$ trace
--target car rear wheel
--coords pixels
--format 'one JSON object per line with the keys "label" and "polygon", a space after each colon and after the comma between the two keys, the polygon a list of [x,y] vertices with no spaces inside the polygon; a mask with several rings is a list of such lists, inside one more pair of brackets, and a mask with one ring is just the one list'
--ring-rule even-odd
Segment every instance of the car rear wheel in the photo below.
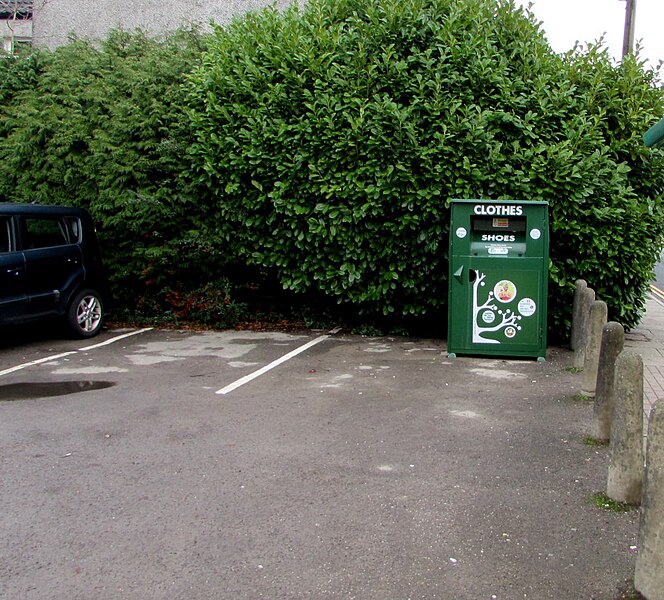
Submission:
{"label": "car rear wheel", "polygon": [[67,315],[67,322],[74,335],[81,338],[87,338],[95,336],[101,330],[104,314],[103,303],[98,293],[93,290],[86,289],[81,291],[75,296],[70,304]]}

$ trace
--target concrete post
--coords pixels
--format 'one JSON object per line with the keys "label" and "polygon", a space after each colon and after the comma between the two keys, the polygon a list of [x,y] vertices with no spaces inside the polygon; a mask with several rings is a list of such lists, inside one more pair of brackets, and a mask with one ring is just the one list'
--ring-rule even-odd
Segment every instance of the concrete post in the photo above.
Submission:
{"label": "concrete post", "polygon": [[614,500],[635,505],[640,504],[641,500],[644,461],[643,456],[643,362],[641,356],[634,352],[624,351],[616,358],[615,375],[615,405],[610,435],[610,458],[607,485],[607,495]]}
{"label": "concrete post", "polygon": [[651,412],[648,429],[647,459],[642,500],[642,506],[635,574],[635,589],[649,600],[664,600],[664,520],[664,404],[660,399]]}
{"label": "concrete post", "polygon": [[579,344],[581,320],[581,313],[584,293],[587,288],[587,282],[581,278],[575,281],[575,288],[573,306],[572,324],[570,342],[570,347],[572,350],[576,350]]}
{"label": "concrete post", "polygon": [[587,335],[582,386],[582,392],[590,396],[594,396],[596,388],[599,358],[603,327],[607,322],[607,306],[605,302],[601,301],[594,301],[591,306],[589,319],[587,329]]}
{"label": "concrete post", "polygon": [[595,300],[595,293],[593,289],[586,287],[580,293],[579,324],[577,328],[578,332],[578,337],[575,341],[576,345],[573,360],[573,366],[578,369],[584,368],[586,346],[587,342],[590,311],[592,304]]}
{"label": "concrete post", "polygon": [[591,435],[595,438],[601,440],[608,440],[610,436],[611,424],[614,407],[615,362],[618,355],[622,352],[624,344],[624,329],[622,325],[616,322],[609,322],[602,328],[602,334],[595,394],[594,407]]}

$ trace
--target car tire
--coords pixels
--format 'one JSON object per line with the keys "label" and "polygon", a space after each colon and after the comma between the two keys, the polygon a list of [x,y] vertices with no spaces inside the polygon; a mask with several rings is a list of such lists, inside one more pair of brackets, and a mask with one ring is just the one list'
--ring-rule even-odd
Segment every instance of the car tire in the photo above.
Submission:
{"label": "car tire", "polygon": [[67,323],[74,336],[81,338],[89,338],[98,334],[102,327],[103,320],[105,315],[103,303],[100,296],[96,291],[89,289],[85,289],[75,295],[70,304],[67,313]]}

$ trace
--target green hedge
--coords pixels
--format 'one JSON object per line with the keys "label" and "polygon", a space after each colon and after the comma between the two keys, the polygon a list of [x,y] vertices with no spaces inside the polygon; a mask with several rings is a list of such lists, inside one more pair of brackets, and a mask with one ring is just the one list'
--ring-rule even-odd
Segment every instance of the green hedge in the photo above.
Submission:
{"label": "green hedge", "polygon": [[0,89],[7,116],[1,127],[0,160],[0,200],[84,206],[90,210],[96,221],[111,276],[116,307],[162,315],[169,310],[175,319],[189,303],[181,299],[202,292],[210,281],[225,286],[219,274],[225,263],[225,253],[212,245],[204,234],[197,197],[181,174],[188,168],[188,149],[192,141],[190,123],[184,112],[183,79],[200,60],[206,45],[206,37],[194,31],[181,31],[164,39],[154,39],[141,32],[113,31],[100,46],[78,39],[51,52],[38,53],[27,61],[11,59],[0,60],[10,74],[5,80],[12,83]]}
{"label": "green hedge", "polygon": [[511,2],[491,0],[310,0],[302,10],[253,12],[208,36],[186,30],[158,40],[141,33],[114,32],[98,46],[77,39],[53,52],[40,52],[26,59],[0,59],[0,200],[82,205],[97,219],[119,307],[222,326],[245,316],[235,303],[238,281],[274,282],[296,297],[315,298],[321,312],[336,302],[352,312],[424,321],[445,313],[447,282],[449,198],[547,200],[551,212],[550,330],[561,335],[569,325],[573,281],[583,276],[609,304],[610,316],[630,328],[638,321],[651,271],[662,245],[664,173],[664,151],[645,148],[640,135],[664,113],[664,96],[657,74],[632,57],[618,66],[601,47],[581,48],[562,56],[553,53],[534,19]]}
{"label": "green hedge", "polygon": [[632,58],[617,67],[600,47],[559,56],[552,52],[536,22],[511,3],[488,0],[312,0],[301,13],[265,11],[218,30],[203,63],[190,80],[191,117],[197,140],[193,149],[200,184],[211,193],[220,238],[237,257],[276,270],[284,288],[301,292],[313,289],[364,311],[426,316],[446,304],[447,247],[450,198],[547,200],[551,206],[552,227],[550,324],[553,331],[569,326],[573,280],[583,276],[609,304],[611,315],[630,327],[637,322],[652,267],[662,244],[664,156],[644,147],[639,136],[663,111],[663,95],[650,72]]}

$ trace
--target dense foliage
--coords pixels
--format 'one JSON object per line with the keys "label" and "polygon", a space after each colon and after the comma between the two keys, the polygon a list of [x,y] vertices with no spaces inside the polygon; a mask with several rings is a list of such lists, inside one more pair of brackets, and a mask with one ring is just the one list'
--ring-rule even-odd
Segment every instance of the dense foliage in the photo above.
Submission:
{"label": "dense foliage", "polygon": [[213,325],[227,324],[240,315],[231,298],[240,273],[250,272],[258,284],[270,279],[297,294],[366,313],[425,319],[442,314],[446,303],[449,200],[453,198],[548,200],[551,218],[550,328],[561,333],[569,324],[573,281],[582,276],[609,305],[610,316],[629,327],[637,322],[652,268],[661,248],[664,219],[664,152],[643,147],[641,133],[664,113],[664,94],[653,72],[632,57],[616,65],[602,47],[579,48],[562,57],[553,53],[534,19],[508,0],[309,0],[305,8],[253,13],[206,37],[187,31],[159,41],[138,33],[115,32],[98,47],[81,41],[25,59],[0,61],[0,200],[76,204],[88,207],[97,220],[120,306],[193,317]]}
{"label": "dense foliage", "polygon": [[202,233],[197,198],[180,175],[188,166],[187,152],[191,141],[191,126],[182,108],[185,102],[182,82],[193,66],[199,63],[207,39],[195,31],[181,31],[161,41],[143,34],[115,31],[99,46],[78,39],[50,53],[40,53],[27,60],[8,58],[0,61],[7,73],[0,90],[5,118],[0,128],[0,200],[76,205],[89,209],[96,221],[111,275],[116,307],[140,308],[145,312],[191,313],[201,297],[223,308],[227,305],[227,282],[217,277],[224,264],[224,253],[213,247]]}
{"label": "dense foliage", "polygon": [[654,85],[654,75],[632,59],[617,67],[600,47],[558,56],[552,52],[535,22],[509,2],[485,0],[313,0],[301,14],[265,12],[218,31],[204,62],[192,79],[191,93],[195,134],[194,163],[219,215],[219,235],[238,257],[277,270],[284,287],[302,292],[313,288],[367,310],[423,315],[438,309],[446,303],[448,200],[452,198],[526,199],[550,201],[552,218],[551,323],[554,329],[567,324],[573,281],[583,276],[608,303],[613,317],[633,326],[662,240],[664,172],[663,154],[643,147],[640,135],[664,110],[662,91]]}

